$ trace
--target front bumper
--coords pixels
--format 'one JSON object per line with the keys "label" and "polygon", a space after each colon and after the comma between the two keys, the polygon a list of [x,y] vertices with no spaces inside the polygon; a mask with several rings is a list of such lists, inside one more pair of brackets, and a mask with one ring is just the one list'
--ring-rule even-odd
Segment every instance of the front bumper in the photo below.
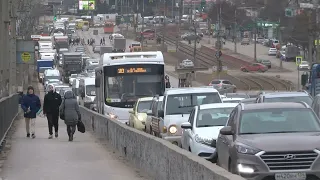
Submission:
{"label": "front bumper", "polygon": [[166,134],[161,134],[162,139],[166,140],[172,143],[173,144],[180,146],[181,146],[181,135],[172,135],[170,136]]}
{"label": "front bumper", "polygon": [[[316,167],[317,170],[288,170],[270,171],[269,168],[260,157],[256,155],[238,154],[237,155],[238,157],[236,161],[236,165],[238,172],[238,174],[248,180],[276,180],[279,178],[276,178],[276,174],[287,173],[306,173],[306,180],[319,180],[320,178],[320,171]],[[240,164],[245,168],[249,168],[254,170],[254,172],[250,173],[246,172],[243,167],[242,170],[237,166]],[[280,178],[283,180],[295,180],[295,178]],[[319,164],[318,164],[316,160],[313,165],[313,166],[318,167]]]}
{"label": "front bumper", "polygon": [[144,130],[145,128],[145,122],[143,121],[138,121],[140,120],[134,122],[134,128],[140,130]]}
{"label": "front bumper", "polygon": [[216,155],[216,148],[212,147],[211,146],[196,142],[192,143],[191,149],[192,153],[193,153],[205,159],[209,159],[207,160],[213,159]]}

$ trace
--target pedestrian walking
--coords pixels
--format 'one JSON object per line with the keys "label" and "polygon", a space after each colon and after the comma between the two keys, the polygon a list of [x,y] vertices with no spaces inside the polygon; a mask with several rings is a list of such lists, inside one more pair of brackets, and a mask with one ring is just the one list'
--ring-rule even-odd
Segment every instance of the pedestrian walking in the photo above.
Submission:
{"label": "pedestrian walking", "polygon": [[105,37],[103,37],[103,45],[105,45]]}
{"label": "pedestrian walking", "polygon": [[31,86],[29,86],[27,90],[27,95],[24,96],[22,100],[21,108],[23,109],[26,126],[27,137],[30,137],[30,131],[31,133],[31,137],[33,138],[37,137],[35,135],[35,124],[37,113],[41,108],[41,104],[40,100],[38,96],[34,94],[34,88]]}
{"label": "pedestrian walking", "polygon": [[88,41],[88,46],[90,44],[90,40],[88,38],[87,43]]}
{"label": "pedestrian walking", "polygon": [[100,47],[103,43],[103,39],[101,39],[100,42]]}
{"label": "pedestrian walking", "polygon": [[60,118],[64,120],[66,125],[67,125],[67,132],[69,137],[69,141],[73,141],[73,137],[76,129],[76,126],[81,119],[81,116],[78,103],[77,102],[76,97],[72,91],[66,91],[64,95],[64,99],[60,107]]}
{"label": "pedestrian walking", "polygon": [[55,131],[55,135],[56,139],[58,136],[58,132],[59,124],[58,125],[59,118],[59,108],[61,104],[62,100],[61,101],[61,96],[57,93],[52,85],[49,85],[48,90],[49,90],[47,94],[45,95],[44,99],[43,110],[43,114],[47,116],[48,125],[49,133],[49,139],[52,139],[53,137],[53,126]]}

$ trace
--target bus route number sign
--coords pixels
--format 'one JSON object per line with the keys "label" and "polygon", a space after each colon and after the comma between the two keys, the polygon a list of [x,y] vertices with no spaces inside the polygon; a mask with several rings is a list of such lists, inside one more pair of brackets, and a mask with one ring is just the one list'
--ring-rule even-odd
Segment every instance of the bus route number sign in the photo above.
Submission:
{"label": "bus route number sign", "polygon": [[147,73],[151,72],[151,69],[149,68],[145,68],[139,67],[141,68],[118,68],[117,72],[119,73],[117,74],[124,74],[139,73]]}

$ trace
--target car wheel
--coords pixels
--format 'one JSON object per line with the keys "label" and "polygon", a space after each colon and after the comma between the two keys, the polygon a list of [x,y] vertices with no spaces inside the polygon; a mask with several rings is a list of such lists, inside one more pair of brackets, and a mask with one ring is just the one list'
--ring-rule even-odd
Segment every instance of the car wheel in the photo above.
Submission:
{"label": "car wheel", "polygon": [[220,166],[219,157],[217,152],[216,157],[216,165]]}
{"label": "car wheel", "polygon": [[237,92],[237,88],[234,88],[233,91],[233,93],[236,93]]}
{"label": "car wheel", "polygon": [[261,72],[259,73],[264,72],[260,69],[258,69],[258,72]]}
{"label": "car wheel", "polygon": [[242,69],[243,72],[248,72],[247,69]]}
{"label": "car wheel", "polygon": [[190,147],[188,148],[189,152],[192,152]]}

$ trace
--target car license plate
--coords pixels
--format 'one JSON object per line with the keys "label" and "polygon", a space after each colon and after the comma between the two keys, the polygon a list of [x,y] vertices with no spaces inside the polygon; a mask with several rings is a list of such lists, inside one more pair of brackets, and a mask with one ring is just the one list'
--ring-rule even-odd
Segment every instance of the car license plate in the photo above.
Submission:
{"label": "car license plate", "polygon": [[275,180],[306,180],[306,173],[276,173],[275,176]]}

